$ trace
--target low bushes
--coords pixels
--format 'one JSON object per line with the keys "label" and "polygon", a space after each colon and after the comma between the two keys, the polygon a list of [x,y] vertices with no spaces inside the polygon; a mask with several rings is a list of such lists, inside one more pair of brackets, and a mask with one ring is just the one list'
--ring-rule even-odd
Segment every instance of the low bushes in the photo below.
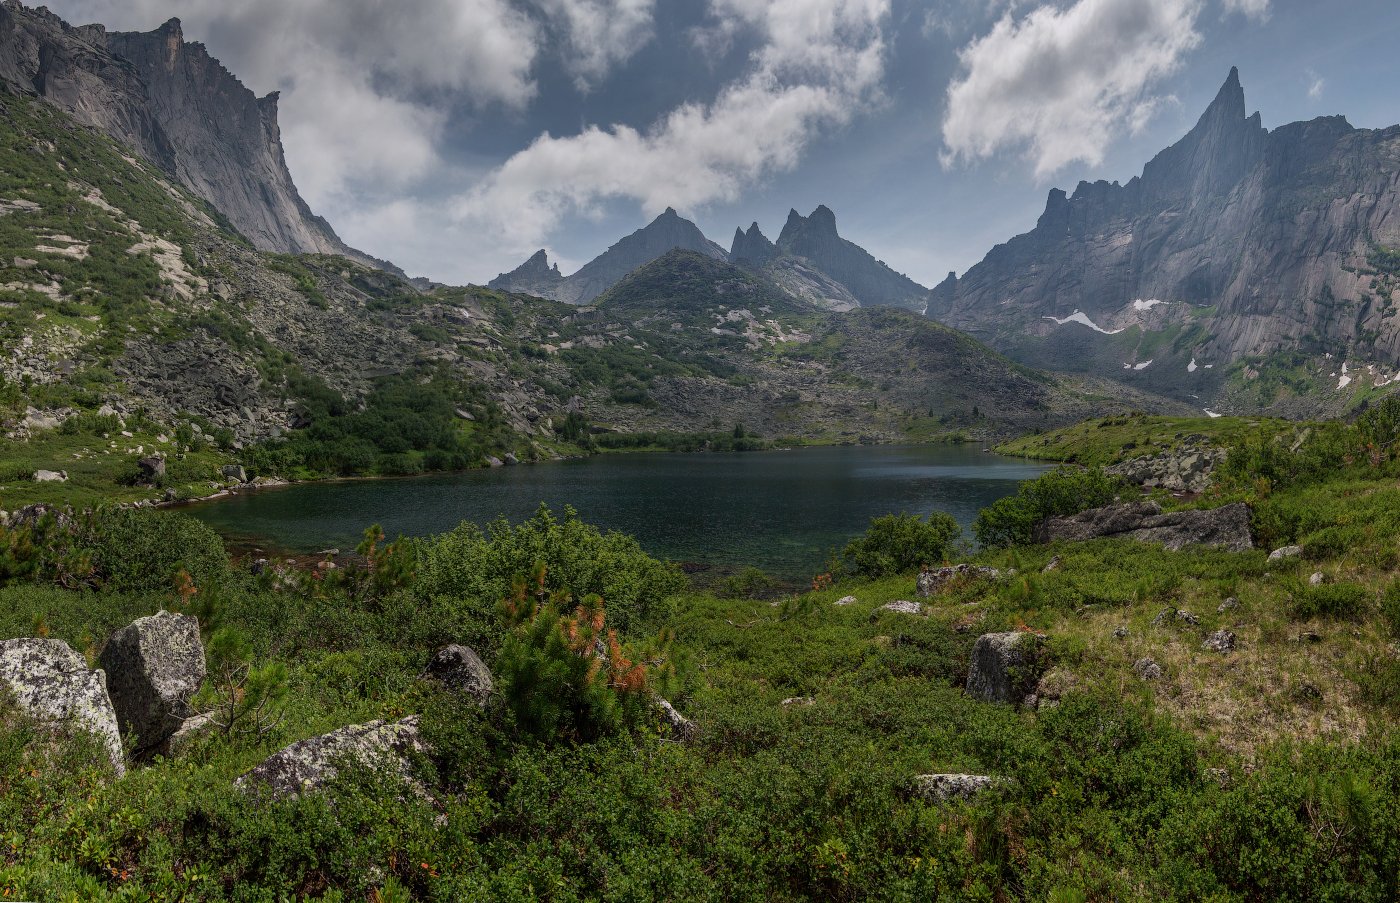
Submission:
{"label": "low bushes", "polygon": [[842,552],[841,567],[847,573],[863,577],[878,578],[916,571],[921,567],[941,565],[955,549],[955,544],[962,531],[955,519],[946,513],[932,512],[926,520],[910,514],[888,515],[872,519],[869,529],[863,536],[851,541]]}
{"label": "low bushes", "polygon": [[973,526],[974,535],[981,546],[991,549],[1031,544],[1036,524],[1049,517],[1069,515],[1110,503],[1124,488],[1123,482],[1098,468],[1060,467],[1033,480],[1021,484],[1016,495],[999,500],[981,512]]}

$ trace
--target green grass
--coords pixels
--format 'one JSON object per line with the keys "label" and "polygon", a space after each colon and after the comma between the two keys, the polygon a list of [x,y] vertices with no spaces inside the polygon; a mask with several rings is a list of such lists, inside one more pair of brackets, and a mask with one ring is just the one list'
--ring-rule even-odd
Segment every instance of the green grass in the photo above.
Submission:
{"label": "green grass", "polygon": [[1091,420],[1053,431],[1029,435],[1003,443],[995,449],[1002,454],[1045,460],[1077,463],[1089,466],[1104,466],[1173,449],[1185,444],[1209,444],[1224,447],[1260,430],[1278,432],[1295,427],[1291,422],[1272,418],[1210,417],[1173,417],[1132,414]]}

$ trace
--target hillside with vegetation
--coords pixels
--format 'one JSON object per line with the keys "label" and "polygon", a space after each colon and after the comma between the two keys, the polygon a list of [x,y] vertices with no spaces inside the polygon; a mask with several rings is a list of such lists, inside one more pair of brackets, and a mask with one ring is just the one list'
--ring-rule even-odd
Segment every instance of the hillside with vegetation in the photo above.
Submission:
{"label": "hillside with vegetation", "polygon": [[[1400,890],[1400,549],[1400,404],[1387,403],[1352,423],[1315,423],[1302,440],[1264,425],[1236,433],[1208,491],[1188,499],[1151,491],[1164,517],[1199,517],[1247,503],[1246,551],[1120,538],[1042,541],[1045,523],[1098,523],[1083,508],[1135,505],[1140,492],[1096,467],[1053,470],[982,513],[969,546],[946,515],[881,517],[800,594],[747,598],[763,582],[749,574],[704,592],[621,534],[600,534],[568,513],[390,544],[372,529],[354,559],[308,567],[228,560],[215,534],[180,515],[115,509],[68,521],[50,516],[0,532],[0,637],[61,639],[114,687],[128,687],[130,631],[178,621],[198,643],[200,668],[170,704],[177,718],[144,737],[127,732],[116,760],[79,717],[64,727],[34,719],[34,694],[0,703],[0,887],[24,899],[658,899],[1392,900]],[[7,657],[38,639],[0,642],[0,673],[15,687]],[[145,668],[163,653],[149,643]]]}

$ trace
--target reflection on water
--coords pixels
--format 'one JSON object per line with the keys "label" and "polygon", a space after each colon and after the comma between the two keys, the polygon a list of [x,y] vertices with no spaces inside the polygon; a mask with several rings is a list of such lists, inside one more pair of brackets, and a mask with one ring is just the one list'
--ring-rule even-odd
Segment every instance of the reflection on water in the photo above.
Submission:
{"label": "reflection on water", "polygon": [[466,520],[482,524],[501,515],[515,522],[528,517],[542,501],[558,511],[570,504],[587,522],[633,534],[652,555],[730,569],[750,564],[785,577],[804,578],[819,570],[828,552],[863,531],[872,517],[893,512],[947,511],[967,526],[980,509],[1044,470],[1041,465],[987,454],[968,446],[814,448],[764,453],[607,455],[584,460],[419,478],[300,485],[196,506],[189,510],[231,538],[262,541],[294,552],[353,547],[365,526],[380,522],[389,536],[439,534]]}

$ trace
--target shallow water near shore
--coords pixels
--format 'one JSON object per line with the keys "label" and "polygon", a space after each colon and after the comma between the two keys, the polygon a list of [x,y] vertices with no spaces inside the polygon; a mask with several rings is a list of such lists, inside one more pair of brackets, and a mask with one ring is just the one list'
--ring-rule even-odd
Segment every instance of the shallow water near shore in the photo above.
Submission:
{"label": "shallow water near shore", "polygon": [[353,549],[365,527],[378,522],[388,535],[425,536],[449,531],[464,520],[484,524],[501,515],[516,523],[530,516],[542,501],[559,513],[569,504],[589,523],[632,534],[652,555],[722,572],[753,565],[776,576],[803,581],[822,570],[829,552],[865,530],[871,518],[888,513],[946,511],[967,527],[981,509],[1045,470],[1045,465],[985,453],[977,446],[825,447],[756,453],[623,454],[537,465],[401,479],[306,484],[238,496],[185,508],[237,544],[306,553],[328,548]]}

